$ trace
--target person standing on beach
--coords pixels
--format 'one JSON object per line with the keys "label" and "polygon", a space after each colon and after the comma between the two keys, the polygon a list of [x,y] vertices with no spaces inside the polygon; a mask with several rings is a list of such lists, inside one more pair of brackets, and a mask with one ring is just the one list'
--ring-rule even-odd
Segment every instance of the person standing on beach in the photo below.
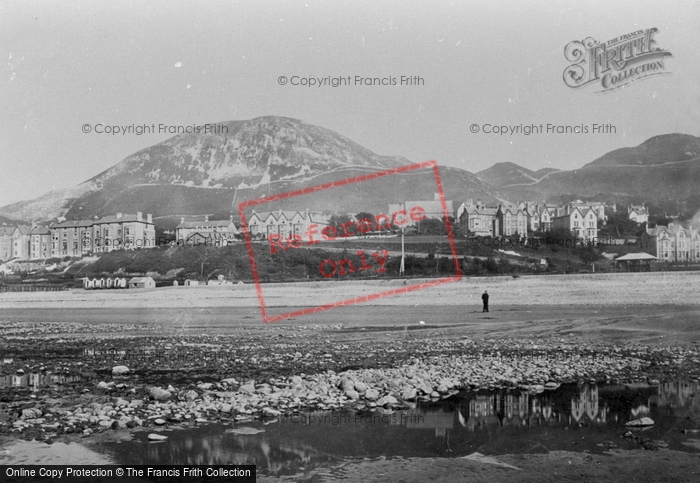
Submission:
{"label": "person standing on beach", "polygon": [[483,312],[489,312],[489,308],[488,306],[489,300],[489,296],[486,290],[485,290],[481,297],[483,302]]}

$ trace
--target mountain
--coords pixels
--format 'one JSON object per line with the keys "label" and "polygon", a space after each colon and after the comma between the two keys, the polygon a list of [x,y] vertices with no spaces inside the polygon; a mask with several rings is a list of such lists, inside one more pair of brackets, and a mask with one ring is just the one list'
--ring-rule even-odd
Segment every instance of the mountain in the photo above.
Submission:
{"label": "mountain", "polygon": [[497,184],[513,199],[553,199],[564,196],[578,198],[602,197],[621,200],[634,199],[652,202],[664,199],[672,199],[681,200],[697,194],[700,186],[700,138],[682,134],[668,134],[653,137],[636,147],[616,149],[576,170],[552,172],[535,182],[505,186]]}
{"label": "mountain", "polygon": [[551,168],[544,168],[535,172],[511,162],[504,162],[495,164],[489,168],[476,173],[478,178],[496,187],[504,187],[515,184],[530,184],[538,181],[549,173],[558,171],[557,169]]}
{"label": "mountain", "polygon": [[617,149],[608,153],[586,165],[587,166],[645,166],[662,165],[670,163],[677,164],[700,159],[700,138],[694,136],[681,134],[667,134],[653,137],[636,147]]}
{"label": "mountain", "polygon": [[[410,164],[405,158],[394,156],[380,156],[335,132],[294,119],[269,116],[245,121],[217,123],[215,133],[205,133],[203,125],[195,133],[178,135],[133,154],[111,168],[71,189],[54,191],[36,199],[12,204],[0,209],[0,214],[11,219],[45,221],[63,215],[70,219],[102,216],[119,212],[138,212],[151,213],[157,218],[174,218],[184,215],[206,213],[224,215],[237,212],[237,204],[243,201]],[[336,189],[322,192],[312,199],[290,198],[281,203],[266,204],[264,209],[296,209],[296,203],[313,210],[376,210],[386,206],[387,200],[401,201],[409,192],[412,200],[417,196],[433,197],[435,183],[431,176],[416,177],[412,172],[400,176],[387,178],[384,184],[362,183],[345,190],[351,198],[345,200]],[[485,200],[503,199],[503,195],[468,172],[455,168],[441,168],[446,193],[459,199],[466,189]]]}
{"label": "mountain", "polygon": [[[207,214],[222,218],[237,213],[238,204],[243,201],[324,184],[409,164],[409,160],[396,156],[381,156],[332,131],[290,118],[269,116],[250,120],[219,123],[215,133],[180,134],[133,154],[106,171],[74,187],[51,192],[33,200],[20,202],[0,208],[0,220],[47,221],[62,215],[69,219],[137,212],[152,213],[160,227],[173,228],[181,216]],[[476,174],[457,168],[441,166],[440,171],[446,198],[455,201],[455,208],[467,198],[480,199],[489,205],[502,201],[531,200],[585,199],[655,201],[672,199],[681,200],[697,195],[700,184],[700,138],[682,134],[666,134],[651,138],[638,146],[617,149],[576,170],[564,171],[548,168],[533,171],[511,163],[499,163]],[[409,172],[366,182],[336,187],[306,196],[284,198],[259,205],[259,211],[282,209],[350,212],[387,210],[388,204],[409,200],[432,200],[436,189],[432,173]]]}

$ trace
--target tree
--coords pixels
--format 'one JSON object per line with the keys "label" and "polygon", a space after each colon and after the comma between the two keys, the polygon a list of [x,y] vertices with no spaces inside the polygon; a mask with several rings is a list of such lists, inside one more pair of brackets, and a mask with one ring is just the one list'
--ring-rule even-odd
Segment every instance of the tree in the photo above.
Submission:
{"label": "tree", "polygon": [[[368,212],[360,212],[355,215],[357,222],[359,227],[362,222],[362,227],[370,227],[369,231],[376,231],[376,223],[375,216]],[[362,220],[367,220],[366,222]],[[366,228],[362,228],[363,230]]]}

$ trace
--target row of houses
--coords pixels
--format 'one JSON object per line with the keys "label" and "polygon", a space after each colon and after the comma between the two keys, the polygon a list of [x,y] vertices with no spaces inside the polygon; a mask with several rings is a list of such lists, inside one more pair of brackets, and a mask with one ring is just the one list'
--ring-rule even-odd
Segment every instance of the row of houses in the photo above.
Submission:
{"label": "row of houses", "polygon": [[675,262],[700,262],[700,235],[697,230],[692,228],[692,225],[686,228],[678,224],[670,223],[666,226],[657,226],[653,228],[647,228],[640,238],[639,242],[643,251],[654,256],[660,261]]}
{"label": "row of houses", "polygon": [[574,201],[562,206],[538,202],[502,203],[496,206],[487,206],[479,200],[475,202],[470,199],[460,205],[455,214],[455,220],[457,224],[459,233],[464,236],[527,236],[529,232],[539,231],[547,231],[558,228],[566,229],[578,238],[585,240],[591,240],[597,238],[599,224],[606,223],[605,203],[595,202]]}
{"label": "row of houses", "polygon": [[46,226],[34,224],[30,225],[0,225],[0,260],[33,260],[64,257],[80,257],[96,253],[108,252],[117,249],[129,249],[151,247],[156,245],[155,227],[152,220],[152,215],[139,212],[135,214],[118,213],[101,218],[63,221]]}
{"label": "row of houses", "polygon": [[[317,224],[319,233],[323,227],[328,225],[330,217],[322,212],[302,211],[286,211],[282,210],[263,212],[257,212],[253,210],[251,216],[246,220],[248,231],[253,238],[268,237],[275,234],[287,239],[291,234],[300,235],[306,233],[310,226]],[[199,244],[208,243],[214,246],[224,246],[242,238],[242,229],[234,223],[232,216],[227,220],[218,220],[210,221],[206,214],[202,219],[186,220],[183,216],[175,231],[177,244]]]}

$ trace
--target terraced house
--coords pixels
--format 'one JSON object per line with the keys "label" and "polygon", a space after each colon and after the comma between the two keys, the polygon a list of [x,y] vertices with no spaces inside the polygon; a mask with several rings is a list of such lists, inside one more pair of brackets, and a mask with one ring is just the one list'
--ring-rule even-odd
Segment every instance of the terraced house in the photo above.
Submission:
{"label": "terraced house", "polygon": [[231,216],[228,220],[216,220],[210,221],[208,215],[204,215],[201,219],[186,221],[183,216],[180,223],[176,228],[176,239],[178,244],[190,244],[195,245],[204,244],[214,246],[225,246],[235,241],[239,231],[235,225]]}
{"label": "terraced house", "polygon": [[120,213],[92,220],[76,220],[66,221],[49,226],[51,241],[51,257],[80,257],[93,253],[101,253],[121,249],[134,249],[155,247],[155,229],[150,213],[145,216],[140,212],[134,214],[124,214]]}
{"label": "terraced house", "polygon": [[697,230],[692,229],[692,227],[686,228],[670,222],[668,226],[657,226],[653,228],[647,228],[640,238],[641,247],[645,252],[655,256],[661,261],[674,262],[700,262],[700,236]]}
{"label": "terraced house", "polygon": [[312,224],[318,225],[316,231],[320,232],[324,226],[328,225],[328,217],[322,213],[318,212],[302,211],[285,211],[280,210],[268,212],[259,212],[253,211],[250,217],[247,221],[247,227],[249,232],[252,237],[259,237],[263,236],[266,238],[273,234],[278,234],[283,238],[287,238],[292,234],[303,235]]}

